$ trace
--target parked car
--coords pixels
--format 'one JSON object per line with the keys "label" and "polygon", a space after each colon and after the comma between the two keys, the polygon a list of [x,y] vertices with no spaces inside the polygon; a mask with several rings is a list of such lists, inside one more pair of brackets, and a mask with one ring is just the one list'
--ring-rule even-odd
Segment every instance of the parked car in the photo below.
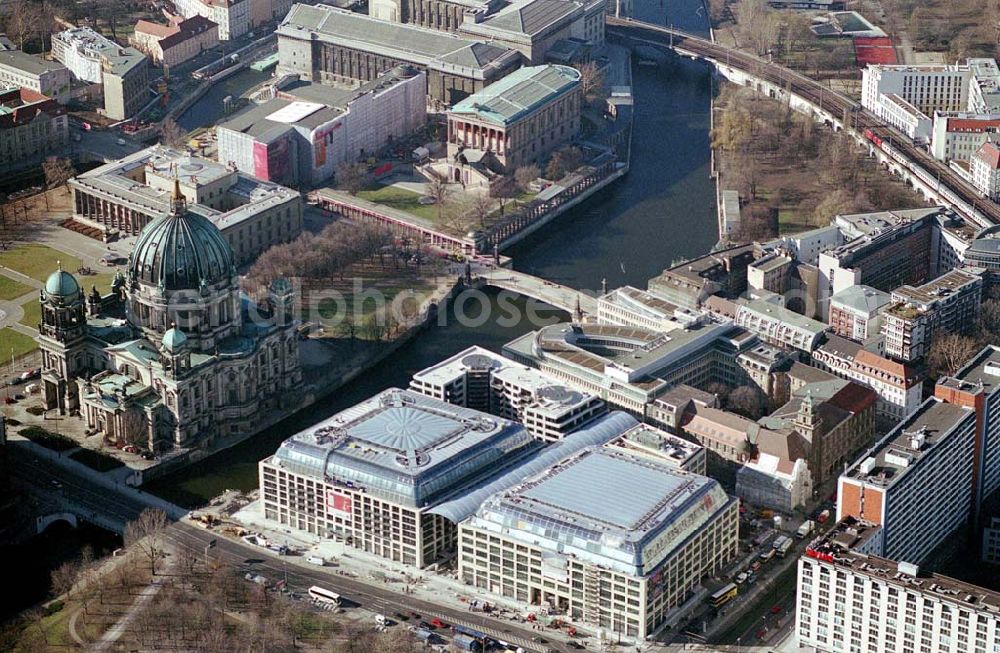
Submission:
{"label": "parked car", "polygon": [[40,369],[36,368],[24,372],[20,375],[19,379],[22,381],[26,381],[35,379],[40,378]]}

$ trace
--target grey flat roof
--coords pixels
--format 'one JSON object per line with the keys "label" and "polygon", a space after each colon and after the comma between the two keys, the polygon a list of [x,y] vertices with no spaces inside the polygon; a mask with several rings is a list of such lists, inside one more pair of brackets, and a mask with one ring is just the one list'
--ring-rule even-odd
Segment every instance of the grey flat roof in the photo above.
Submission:
{"label": "grey flat roof", "polygon": [[519,69],[459,102],[448,112],[458,114],[471,113],[482,119],[502,125],[507,125],[529,114],[533,111],[576,88],[581,78],[580,73],[571,67],[550,64]]}
{"label": "grey flat roof", "polygon": [[474,69],[485,69],[495,61],[513,58],[519,60],[520,54],[511,49],[413,25],[378,20],[365,15],[330,7],[295,4],[277,29],[278,35],[307,40],[314,33],[319,40],[380,54],[420,65],[435,67],[459,66]]}
{"label": "grey flat roof", "polygon": [[[590,455],[550,475],[541,483],[523,492],[521,496],[532,500],[540,507],[573,513],[594,519],[619,528],[633,530],[639,527],[666,497],[676,494],[691,479],[663,472],[662,468],[637,464],[634,460],[602,455]],[[606,483],[614,478],[614,492],[609,492]]]}
{"label": "grey flat roof", "polygon": [[18,50],[6,50],[0,52],[0,65],[16,68],[28,74],[39,75],[44,73],[61,69],[66,69],[64,65],[58,62],[50,61],[45,60],[37,56],[28,54]]}
{"label": "grey flat roof", "polygon": [[530,35],[535,35],[558,23],[571,14],[582,9],[583,4],[570,0],[521,0],[504,8],[483,20],[479,25],[486,27],[483,31],[487,33],[491,30],[499,30]]}
{"label": "grey flat roof", "polygon": [[938,383],[944,386],[959,389],[968,392],[974,392],[981,388],[987,394],[991,394],[1000,388],[1000,348],[996,345],[987,345],[952,377],[943,377]]}

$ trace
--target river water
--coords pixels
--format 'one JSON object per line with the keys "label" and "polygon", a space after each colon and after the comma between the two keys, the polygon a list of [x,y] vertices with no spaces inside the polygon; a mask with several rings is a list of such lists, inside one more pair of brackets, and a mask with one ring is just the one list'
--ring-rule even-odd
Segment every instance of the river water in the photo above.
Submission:
{"label": "river water", "polygon": [[[598,291],[605,277],[610,289],[627,283],[644,288],[646,280],[677,259],[707,252],[717,240],[713,183],[709,177],[709,117],[711,90],[710,71],[706,65],[682,59],[661,67],[633,66],[633,90],[636,106],[630,174],[509,251],[515,268],[583,290]],[[388,359],[329,397],[246,442],[149,485],[150,490],[181,505],[198,506],[229,487],[247,490],[257,487],[257,461],[271,454],[285,437],[390,386],[405,387],[413,373],[474,344],[498,351],[504,343],[534,328],[526,319],[513,326],[502,326],[494,320],[473,329],[450,319],[445,326],[432,326]],[[656,0],[648,0],[639,7],[636,18],[674,25],[704,34],[709,27],[699,0],[667,0],[669,11]],[[212,116],[208,97],[181,118],[182,124],[194,113],[203,125]],[[243,84],[241,76],[235,76],[232,89]]]}

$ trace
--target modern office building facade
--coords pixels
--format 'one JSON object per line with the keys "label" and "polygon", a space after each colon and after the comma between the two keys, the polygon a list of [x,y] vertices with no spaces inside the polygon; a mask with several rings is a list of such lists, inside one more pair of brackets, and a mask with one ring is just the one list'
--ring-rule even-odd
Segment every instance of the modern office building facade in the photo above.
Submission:
{"label": "modern office building facade", "polygon": [[560,439],[607,412],[606,403],[595,395],[570,389],[556,379],[536,369],[528,367],[479,347],[471,347],[415,374],[410,383],[410,390],[439,400],[520,422],[537,438],[550,441]]}
{"label": "modern office building facade", "polygon": [[973,409],[931,398],[853,464],[839,479],[837,511],[838,520],[848,517],[869,521],[882,527],[868,548],[869,552],[893,559],[922,564],[934,548],[967,522],[973,513],[976,414]]}
{"label": "modern office building facade", "polygon": [[[472,586],[525,603],[550,605],[552,611],[613,632],[644,639],[663,627],[704,576],[717,573],[737,554],[738,501],[726,494],[715,480],[681,471],[663,462],[614,447],[594,447],[560,460],[517,485],[486,500],[473,516],[459,524],[459,578]],[[613,488],[604,484],[611,478],[616,479]]]}

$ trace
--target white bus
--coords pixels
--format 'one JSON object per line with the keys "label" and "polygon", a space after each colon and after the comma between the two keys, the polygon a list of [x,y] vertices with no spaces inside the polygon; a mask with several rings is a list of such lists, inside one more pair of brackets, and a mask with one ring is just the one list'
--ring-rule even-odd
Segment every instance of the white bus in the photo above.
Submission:
{"label": "white bus", "polygon": [[313,599],[320,602],[338,605],[340,604],[341,598],[339,594],[318,586],[311,586],[308,591],[308,595]]}

